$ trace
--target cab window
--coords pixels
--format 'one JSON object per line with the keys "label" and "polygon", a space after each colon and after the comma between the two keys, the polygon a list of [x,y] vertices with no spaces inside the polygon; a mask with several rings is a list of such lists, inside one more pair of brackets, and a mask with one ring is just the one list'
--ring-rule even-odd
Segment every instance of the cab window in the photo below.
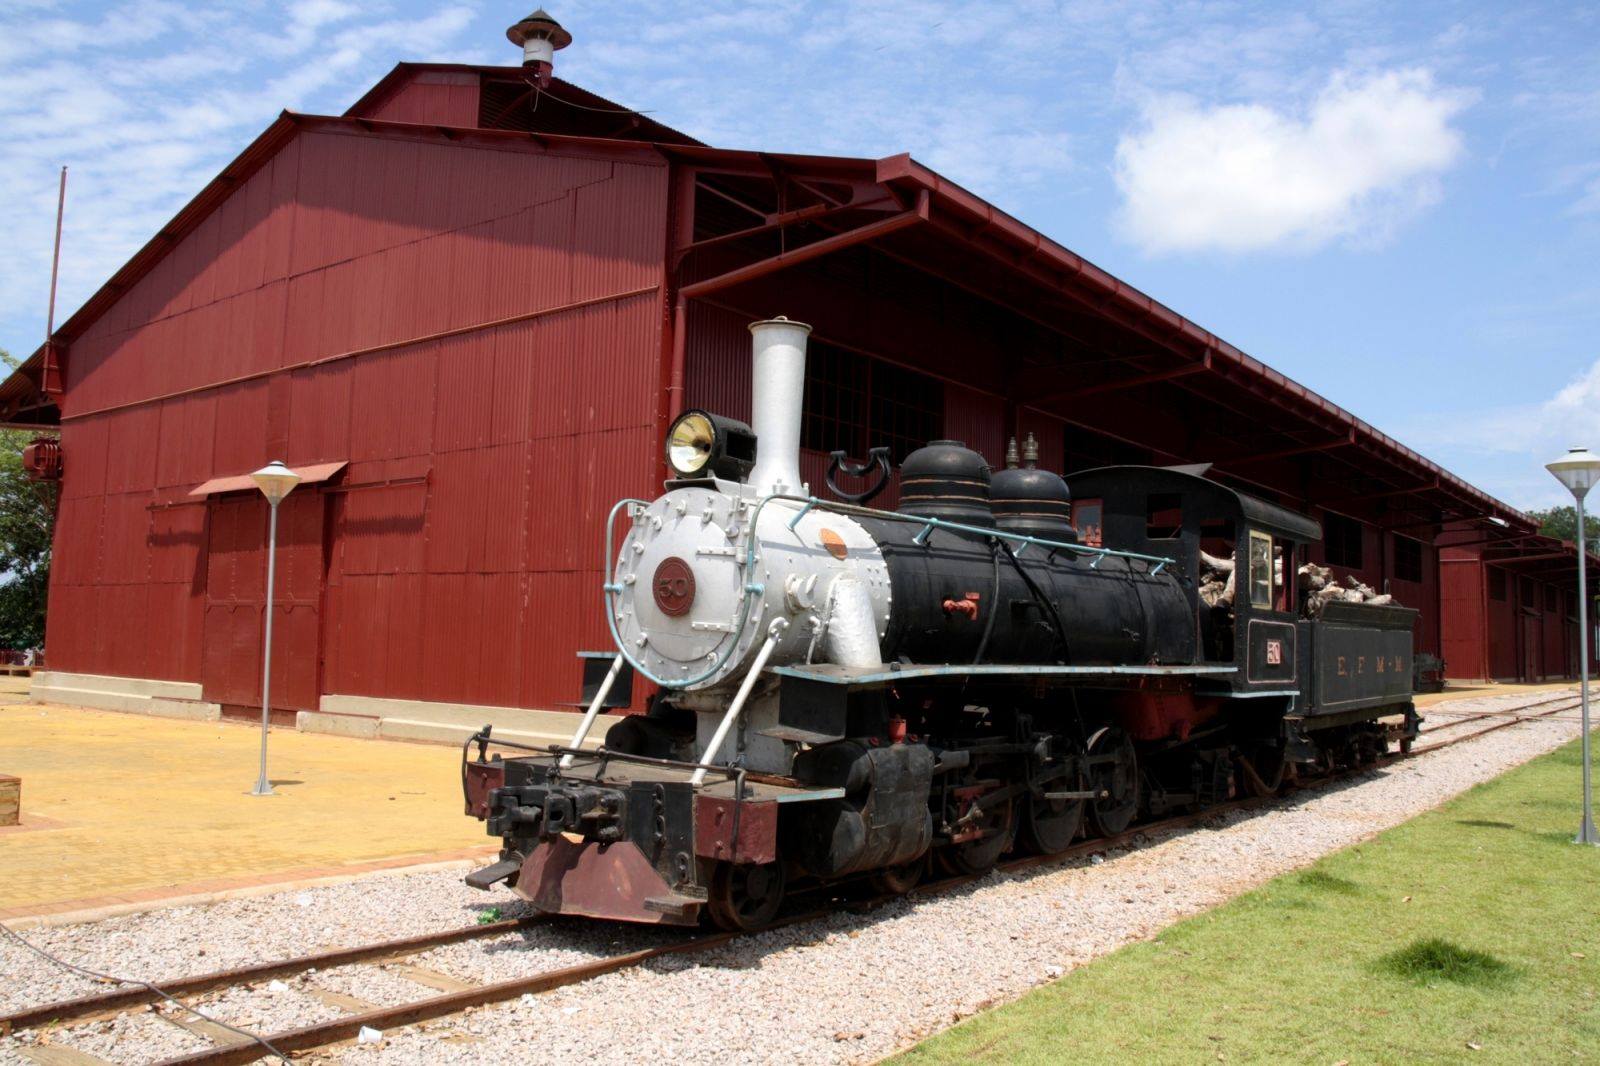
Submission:
{"label": "cab window", "polygon": [[1249,590],[1251,606],[1268,609],[1272,608],[1273,573],[1274,565],[1272,537],[1265,533],[1251,530],[1249,542]]}

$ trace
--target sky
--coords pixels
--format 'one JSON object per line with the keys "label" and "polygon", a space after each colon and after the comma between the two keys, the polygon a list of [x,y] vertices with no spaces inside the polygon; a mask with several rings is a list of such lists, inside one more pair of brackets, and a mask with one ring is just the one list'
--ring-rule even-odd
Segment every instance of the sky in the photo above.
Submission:
{"label": "sky", "polygon": [[[1541,465],[1576,443],[1600,449],[1600,4],[1331,2],[1294,5],[1152,0],[994,4],[732,0],[547,3],[576,40],[557,56],[557,74],[717,146],[880,157],[905,151],[1265,362],[1517,507],[1534,508],[1570,501]],[[25,356],[43,339],[59,166],[71,167],[57,321],[64,319],[283,109],[339,114],[398,60],[516,64],[520,54],[502,34],[531,4],[389,0],[148,0],[122,5],[0,0],[0,222],[9,255],[0,276],[0,347]]]}

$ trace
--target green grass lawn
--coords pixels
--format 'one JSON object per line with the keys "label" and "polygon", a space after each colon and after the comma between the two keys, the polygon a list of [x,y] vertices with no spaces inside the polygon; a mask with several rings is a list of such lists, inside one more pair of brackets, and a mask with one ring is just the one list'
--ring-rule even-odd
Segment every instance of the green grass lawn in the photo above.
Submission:
{"label": "green grass lawn", "polygon": [[1433,1062],[1600,1062],[1600,850],[1570,844],[1577,825],[1578,746],[1575,742],[1376,838],[1274,881],[1226,905],[1177,924],[1152,941],[1133,944],[1003,1007],[978,1015],[911,1050],[896,1062],[1188,1062],[1400,1063]]}

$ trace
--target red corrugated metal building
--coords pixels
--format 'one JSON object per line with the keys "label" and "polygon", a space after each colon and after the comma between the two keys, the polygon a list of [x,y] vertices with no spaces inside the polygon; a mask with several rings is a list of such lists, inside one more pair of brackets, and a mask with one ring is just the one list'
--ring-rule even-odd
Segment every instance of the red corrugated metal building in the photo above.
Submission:
{"label": "red corrugated metal building", "polygon": [[[1574,544],[1549,537],[1498,530],[1487,536],[1481,531],[1451,528],[1439,536],[1443,630],[1442,653],[1448,664],[1448,677],[1513,681],[1539,681],[1576,676],[1578,664],[1577,556]],[[1588,556],[1590,590],[1600,590],[1600,558]],[[1591,651],[1600,644],[1591,632]],[[1596,611],[1591,603],[1590,620],[1596,622]]]}
{"label": "red corrugated metal building", "polygon": [[258,699],[266,505],[236,479],[274,457],[319,474],[283,505],[274,700],[280,712],[426,713],[427,708],[556,707],[576,698],[575,651],[607,645],[598,592],[603,515],[620,495],[650,495],[662,476],[659,442],[668,419],[685,405],[748,414],[748,321],[781,313],[815,325],[806,400],[806,475],[820,487],[826,451],[963,438],[997,464],[1008,435],[1035,433],[1046,465],[1062,471],[1112,462],[1213,463],[1213,476],[1322,518],[1331,535],[1312,555],[1421,609],[1418,649],[1440,651],[1440,567],[1432,539],[1442,527],[1532,532],[1528,519],[905,156],[855,160],[714,149],[560,80],[538,91],[519,68],[401,64],[343,117],[284,114],[76,313],[0,390],[0,417],[10,425],[60,424],[64,465],[47,650],[64,690],[156,691],[242,710]]}

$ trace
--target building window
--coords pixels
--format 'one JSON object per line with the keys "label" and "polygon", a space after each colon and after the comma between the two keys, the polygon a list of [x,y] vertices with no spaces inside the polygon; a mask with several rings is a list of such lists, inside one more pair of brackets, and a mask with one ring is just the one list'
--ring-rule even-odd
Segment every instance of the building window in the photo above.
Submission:
{"label": "building window", "polygon": [[944,389],[939,380],[813,340],[808,347],[802,430],[802,447],[826,453],[842,449],[854,457],[863,457],[872,446],[890,446],[894,463],[899,464],[912,451],[944,435]]}
{"label": "building window", "polygon": [[1325,562],[1329,565],[1359,570],[1363,565],[1363,529],[1361,523],[1337,514],[1325,511],[1323,519]]}
{"label": "building window", "polygon": [[870,431],[872,445],[890,445],[896,465],[901,463],[911,452],[944,435],[945,396],[942,382],[923,374],[875,361],[872,365],[872,381]]}
{"label": "building window", "polygon": [[1414,539],[1397,535],[1394,538],[1394,577],[1398,580],[1414,583],[1421,583],[1423,578],[1422,543]]}
{"label": "building window", "polygon": [[1538,603],[1535,593],[1535,585],[1531,578],[1523,576],[1519,582],[1519,605],[1524,608],[1537,609]]}
{"label": "building window", "polygon": [[1491,566],[1488,570],[1488,586],[1490,599],[1503,603],[1507,598],[1507,584],[1505,571]]}
{"label": "building window", "polygon": [[1551,613],[1560,613],[1560,594],[1558,589],[1553,586],[1546,586],[1546,610]]}

